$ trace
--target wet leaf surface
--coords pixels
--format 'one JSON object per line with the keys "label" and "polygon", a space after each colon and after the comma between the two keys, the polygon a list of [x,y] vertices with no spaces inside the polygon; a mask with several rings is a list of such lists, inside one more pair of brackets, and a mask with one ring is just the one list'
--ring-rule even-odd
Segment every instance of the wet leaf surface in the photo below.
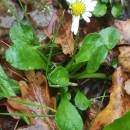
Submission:
{"label": "wet leaf surface", "polygon": [[69,73],[68,72],[64,67],[60,66],[56,68],[48,75],[48,78],[50,82],[50,84],[59,85],[56,87],[67,87],[69,84],[69,80],[68,76],[69,78]]}

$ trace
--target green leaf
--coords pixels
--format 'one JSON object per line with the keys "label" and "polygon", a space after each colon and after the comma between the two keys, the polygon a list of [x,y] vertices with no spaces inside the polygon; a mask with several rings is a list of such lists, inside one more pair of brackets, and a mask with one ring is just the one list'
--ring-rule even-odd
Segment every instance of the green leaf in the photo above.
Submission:
{"label": "green leaf", "polygon": [[95,7],[93,12],[92,13],[97,17],[101,17],[105,15],[107,11],[107,7],[106,4],[103,4],[99,2],[97,2],[96,7]]}
{"label": "green leaf", "polygon": [[109,3],[109,0],[101,0],[101,2],[106,4]]}
{"label": "green leaf", "polygon": [[23,43],[32,44],[34,39],[34,33],[31,27],[27,25],[25,25],[22,23],[17,23],[13,25],[10,30],[9,34],[11,39],[14,44],[19,44]]}
{"label": "green leaf", "polygon": [[60,66],[58,67],[56,67],[49,75],[48,73],[48,78],[50,82],[56,85],[58,85],[58,87],[65,87],[69,85],[69,73],[68,72],[64,67]]}
{"label": "green leaf", "polygon": [[121,118],[117,119],[112,123],[106,126],[105,127],[103,130],[130,130],[130,111],[128,112],[123,116]]}
{"label": "green leaf", "polygon": [[87,98],[87,97],[82,94],[83,93],[78,90],[76,94],[75,99],[74,98],[76,106],[81,110],[85,110],[91,105],[91,101],[88,99]]}
{"label": "green leaf", "polygon": [[104,61],[107,56],[108,52],[107,48],[104,47],[106,46],[101,46],[98,48],[97,49],[91,56],[88,62],[87,67],[87,71],[88,73],[92,73],[96,71],[97,71],[100,66],[100,64]]}
{"label": "green leaf", "polygon": [[122,14],[122,8],[121,4],[117,4],[113,6],[111,12],[114,18],[121,18]]}
{"label": "green leaf", "polygon": [[103,62],[107,55],[108,51],[112,49],[117,43],[119,39],[119,33],[116,29],[112,27],[108,27],[108,28],[102,30],[98,33],[93,33],[86,36],[83,41],[82,44],[80,51],[76,54],[75,58],[76,64],[77,64],[88,61],[87,66],[87,71],[88,73],[92,73],[96,71],[97,71],[100,66],[101,63]]}
{"label": "green leaf", "polygon": [[19,44],[14,44],[8,49],[7,50],[5,55],[6,57],[6,61],[8,62],[14,67],[21,70],[29,70],[40,69],[44,69],[45,71],[46,67],[46,63],[45,63],[40,55],[36,46],[32,46],[25,43],[21,43]]}
{"label": "green leaf", "polygon": [[15,23],[10,30],[10,37],[13,43],[13,44],[8,50],[7,48],[6,55],[6,61],[8,62],[14,67],[21,70],[25,70],[42,69],[46,70],[46,64],[42,58],[41,55],[40,51],[37,49],[41,46],[32,46],[35,42],[38,44],[36,36],[35,37],[33,29],[29,26],[22,23]]}
{"label": "green leaf", "polygon": [[108,49],[109,50],[110,50],[116,45],[118,41],[120,36],[118,30],[112,27],[107,27],[109,28],[106,28],[100,31],[99,34],[101,35],[104,40],[105,45]]}
{"label": "green leaf", "polygon": [[84,39],[82,43],[82,46],[79,52],[76,54],[75,59],[75,60],[77,64],[83,62],[88,61],[91,56],[96,50],[98,47],[103,45],[103,40],[101,36],[97,33],[93,33],[88,35],[84,38]]}
{"label": "green leaf", "polygon": [[67,92],[64,94],[64,97],[69,100],[71,99],[71,93]]}
{"label": "green leaf", "polygon": [[18,82],[9,78],[8,77],[3,70],[1,66],[0,67],[0,98],[8,98],[6,97],[16,96],[16,94],[20,93],[20,88],[19,90]]}
{"label": "green leaf", "polygon": [[80,115],[79,114],[75,108],[69,101],[70,100],[68,100],[63,97],[62,97],[56,113],[55,120],[60,130],[83,130],[83,122]]}

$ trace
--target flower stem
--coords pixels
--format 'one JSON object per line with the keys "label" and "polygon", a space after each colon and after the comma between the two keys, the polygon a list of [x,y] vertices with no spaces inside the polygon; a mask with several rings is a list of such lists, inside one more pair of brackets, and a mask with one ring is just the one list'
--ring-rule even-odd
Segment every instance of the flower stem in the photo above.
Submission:
{"label": "flower stem", "polygon": [[[54,33],[54,37],[50,40],[49,45],[50,43],[53,44],[54,43],[57,35],[60,27],[62,23],[64,16],[64,10],[61,16],[57,27]],[[54,46],[52,45],[50,49],[48,60],[47,64],[46,75],[47,76],[50,63],[53,49]]]}
{"label": "flower stem", "polygon": [[75,39],[74,49],[73,53],[72,60],[70,60],[68,64],[67,64],[65,68],[69,71],[71,71],[72,67],[75,63],[74,62],[76,53],[77,43],[78,45],[78,40],[79,32],[77,32]]}

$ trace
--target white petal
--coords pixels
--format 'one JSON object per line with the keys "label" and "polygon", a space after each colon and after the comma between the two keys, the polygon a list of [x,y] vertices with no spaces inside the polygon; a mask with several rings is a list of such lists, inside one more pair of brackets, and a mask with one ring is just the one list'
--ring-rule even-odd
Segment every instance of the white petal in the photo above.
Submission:
{"label": "white petal", "polygon": [[86,5],[86,11],[93,11],[97,3],[96,1],[93,1],[87,4]]}
{"label": "white petal", "polygon": [[75,0],[65,0],[71,4],[75,2]]}
{"label": "white petal", "polygon": [[90,20],[88,16],[84,14],[82,15],[83,19],[87,22],[90,22]]}
{"label": "white petal", "polygon": [[76,0],[71,0],[71,4],[72,3],[76,2]]}
{"label": "white petal", "polygon": [[79,25],[80,16],[73,16],[73,20],[72,24],[71,31],[74,32],[75,36],[76,35],[78,31]]}
{"label": "white petal", "polygon": [[89,12],[86,12],[83,14],[87,16],[90,17],[93,15]]}
{"label": "white petal", "polygon": [[95,7],[97,3],[97,1],[92,1],[91,4]]}
{"label": "white petal", "polygon": [[90,6],[86,8],[86,11],[93,11],[94,9],[94,7],[92,6]]}
{"label": "white petal", "polygon": [[87,3],[93,1],[91,0],[80,0],[84,3],[87,4]]}
{"label": "white petal", "polygon": [[89,4],[94,7],[95,7],[97,3],[97,1],[93,1]]}

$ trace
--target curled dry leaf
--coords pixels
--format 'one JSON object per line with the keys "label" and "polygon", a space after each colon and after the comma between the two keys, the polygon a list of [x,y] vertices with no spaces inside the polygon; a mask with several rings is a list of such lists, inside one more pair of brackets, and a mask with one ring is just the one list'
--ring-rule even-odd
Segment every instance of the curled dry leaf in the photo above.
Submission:
{"label": "curled dry leaf", "polygon": [[127,21],[115,20],[113,24],[115,28],[117,28],[119,30],[120,34],[120,42],[117,44],[130,44],[130,19],[125,20]]}
{"label": "curled dry leaf", "polygon": [[[61,26],[58,32],[58,36],[57,34],[55,41],[56,44],[60,44],[62,48],[62,50],[64,54],[68,54],[72,55],[74,48],[74,42],[73,35],[71,31],[72,18],[71,14],[70,14],[66,12],[64,14],[64,18],[62,22]],[[54,15],[50,22],[50,23],[48,27],[44,29],[44,32],[50,39],[54,37],[54,32],[59,22],[60,18],[62,15],[63,10],[61,9],[57,11],[56,15]]]}
{"label": "curled dry leaf", "polygon": [[124,83],[126,82],[127,78],[126,74],[122,71],[121,67],[118,67],[116,71],[114,73],[112,77],[113,84],[110,91],[111,91],[109,104],[106,107],[106,108],[101,111],[97,116],[95,120],[90,129],[91,130],[102,130],[103,127],[108,124],[112,123],[115,119],[119,118],[123,115],[130,110],[130,96],[126,94],[123,88],[124,88]]}
{"label": "curled dry leaf", "polygon": [[130,46],[121,46],[123,47],[119,47],[120,56],[119,54],[118,58],[118,62],[120,66],[121,65],[125,72],[130,72]]}
{"label": "curled dry leaf", "polygon": [[[34,71],[28,71],[30,72],[26,72],[25,74],[27,78],[29,83],[27,84],[26,82],[22,81],[19,82],[19,84],[21,91],[22,97],[14,97],[15,100],[23,100],[25,101],[34,103],[38,105],[47,106],[52,107],[54,105],[51,102],[50,96],[49,94],[48,87],[46,79],[43,75],[43,74],[39,72],[35,73]],[[57,130],[57,128],[53,118],[40,118],[34,117],[36,118],[30,117],[31,125],[24,128],[20,128],[17,130],[30,130],[28,129],[35,130],[37,127],[40,130],[44,129],[45,130]],[[50,113],[51,112],[47,109],[40,108],[38,107],[34,107],[27,105],[22,104],[17,102],[13,100],[9,100],[8,98],[8,104],[14,109],[22,112],[26,114],[32,114],[32,113],[40,115],[46,115]]]}
{"label": "curled dry leaf", "polygon": [[6,39],[2,39],[1,41],[0,39],[0,56],[2,56],[6,53],[5,52],[9,46],[9,45],[6,41]]}

